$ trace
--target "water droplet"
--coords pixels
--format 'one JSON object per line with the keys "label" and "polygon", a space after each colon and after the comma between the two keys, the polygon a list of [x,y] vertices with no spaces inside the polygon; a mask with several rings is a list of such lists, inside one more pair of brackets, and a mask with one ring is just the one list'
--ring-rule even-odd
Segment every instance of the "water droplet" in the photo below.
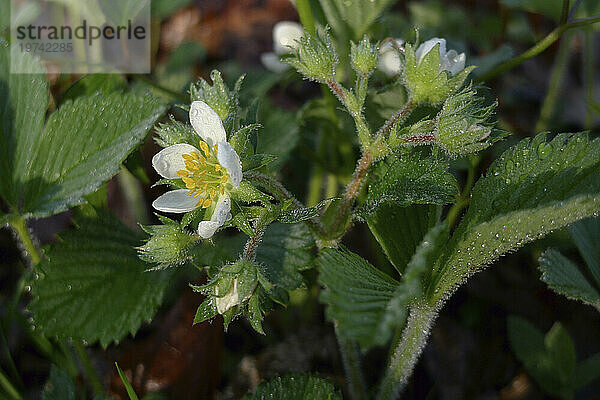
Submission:
{"label": "water droplet", "polygon": [[549,147],[551,146],[546,143],[540,143],[540,144],[537,149],[537,152],[540,159],[544,159],[549,155],[551,148]]}

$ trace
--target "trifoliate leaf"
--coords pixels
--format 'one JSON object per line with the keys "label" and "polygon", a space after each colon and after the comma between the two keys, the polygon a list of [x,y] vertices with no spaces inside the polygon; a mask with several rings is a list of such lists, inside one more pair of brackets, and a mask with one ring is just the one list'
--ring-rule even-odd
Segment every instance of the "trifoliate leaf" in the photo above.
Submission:
{"label": "trifoliate leaf", "polygon": [[583,218],[598,214],[600,210],[600,139],[590,140],[586,134],[560,134],[548,143],[545,135],[541,134],[532,139],[525,139],[507,151],[492,164],[485,177],[479,180],[474,188],[469,209],[447,246],[444,254],[437,263],[429,293],[434,301],[445,295],[468,277],[504,254],[557,229]]}
{"label": "trifoliate leaf", "polygon": [[267,382],[261,383],[257,388],[254,394],[248,394],[242,399],[247,400],[268,400],[275,399],[298,400],[342,400],[341,396],[335,389],[332,383],[319,377],[303,374],[289,374],[281,377],[277,377]]}
{"label": "trifoliate leaf", "polygon": [[67,372],[53,365],[52,366],[50,372],[50,376],[44,387],[42,394],[42,400],[76,400],[76,388],[75,384]]}
{"label": "trifoliate leaf", "polygon": [[574,375],[576,359],[574,344],[570,336],[560,323],[556,323],[545,336],[536,328],[524,319],[512,316],[508,320],[508,335],[511,346],[516,356],[524,365],[527,371],[531,375],[544,391],[553,396],[561,398],[572,398],[574,387]]}
{"label": "trifoliate leaf", "polygon": [[313,260],[313,255],[311,251],[314,241],[307,227],[303,224],[295,224],[291,225],[275,223],[270,225],[266,230],[263,239],[256,252],[256,261],[259,265],[262,276],[269,282],[284,289],[291,290],[298,288],[302,285],[303,279],[299,271],[303,270],[309,267]]}
{"label": "trifoliate leaf", "polygon": [[357,255],[346,250],[325,249],[321,254],[318,260],[319,268],[319,282],[326,288],[321,294],[321,299],[327,306],[327,314],[329,318],[336,321],[339,333],[345,337],[357,341],[363,349],[386,343],[391,332],[380,329],[388,306],[392,301],[395,291],[399,285],[397,281],[385,274]]}
{"label": "trifoliate leaf", "polygon": [[393,279],[357,255],[345,250],[325,249],[319,257],[319,282],[325,286],[326,290],[322,292],[321,299],[327,306],[327,316],[337,323],[339,334],[349,339],[357,341],[363,350],[386,343],[395,329],[403,325],[406,318],[408,306],[423,294],[423,281],[441,250],[448,236],[448,230],[445,224],[440,224],[430,230],[416,250],[399,282]]}
{"label": "trifoliate leaf", "polygon": [[407,151],[401,154],[394,154],[388,157],[376,167],[370,180],[368,198],[360,210],[361,216],[368,217],[382,204],[391,203],[400,206],[408,206],[414,204],[445,204],[453,202],[458,190],[458,185],[454,176],[447,172],[448,162],[433,156],[423,158],[419,157],[419,151]]}
{"label": "trifoliate leaf", "polygon": [[569,228],[572,238],[583,258],[584,259],[589,272],[597,287],[600,288],[600,218],[591,218],[572,224]]}
{"label": "trifoliate leaf", "polygon": [[370,1],[354,0],[319,0],[325,14],[328,23],[333,29],[336,34],[341,34],[346,31],[349,39],[359,40],[369,28],[385,10],[388,7],[393,4],[393,0],[374,0]]}
{"label": "trifoliate leaf", "polygon": [[438,222],[439,207],[434,205],[416,205],[405,207],[389,203],[380,206],[367,220],[369,228],[384,251],[390,261],[399,273],[403,273],[415,250],[425,234]]}
{"label": "trifoliate leaf", "polygon": [[543,253],[540,259],[541,279],[552,289],[556,292],[570,298],[581,301],[594,307],[600,312],[600,218],[591,218],[573,223],[569,228],[572,237],[585,261],[589,278],[571,261],[556,250],[549,249]]}
{"label": "trifoliate leaf", "polygon": [[[16,212],[18,208],[25,184],[28,180],[33,153],[36,149],[43,128],[44,118],[48,104],[48,85],[45,78],[45,73],[39,62],[26,52],[21,52],[15,48],[11,48],[4,42],[0,40],[0,109],[3,115],[0,124],[0,167],[3,172],[0,175],[0,195]],[[14,69],[21,73],[11,74],[11,62]]]}
{"label": "trifoliate leaf", "polygon": [[600,311],[600,293],[588,281],[575,264],[556,250],[552,249],[548,249],[542,255],[540,259],[540,268],[542,272],[541,280],[545,282],[552,290],[569,298],[582,301],[593,306]]}
{"label": "trifoliate leaf", "polygon": [[91,344],[98,341],[104,346],[121,339],[129,333],[134,335],[143,322],[151,319],[162,300],[169,275],[164,272],[145,272],[148,266],[138,258],[134,247],[141,244],[141,238],[110,214],[100,213],[98,219],[84,218],[78,221],[78,229],[70,230],[61,235],[62,241],[52,246],[47,254],[47,258],[37,268],[38,279],[31,281],[33,299],[28,308],[34,315],[34,324],[48,336],[80,338]]}
{"label": "trifoliate leaf", "polygon": [[23,179],[25,183],[22,212],[37,217],[55,214],[83,201],[83,196],[94,191],[118,171],[120,165],[135,146],[139,144],[150,128],[164,111],[165,107],[151,98],[125,93],[114,93],[107,96],[98,95],[78,98],[73,102],[66,102],[50,116],[41,135],[35,137],[27,150],[21,153],[17,150],[16,157],[26,160],[30,165]]}

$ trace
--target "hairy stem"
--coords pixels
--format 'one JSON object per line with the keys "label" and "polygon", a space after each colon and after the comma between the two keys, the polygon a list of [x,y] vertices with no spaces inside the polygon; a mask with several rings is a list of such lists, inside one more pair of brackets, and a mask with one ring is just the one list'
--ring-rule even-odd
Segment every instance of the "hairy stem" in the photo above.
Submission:
{"label": "hairy stem", "polygon": [[346,226],[351,213],[354,202],[358,196],[362,187],[366,180],[369,168],[373,160],[373,158],[370,151],[366,151],[362,156],[353,174],[352,180],[347,186],[338,212],[331,225],[327,230],[331,239],[339,239],[344,235]]}
{"label": "hairy stem", "polygon": [[[268,175],[256,172],[246,172],[243,176],[247,179],[255,182],[280,200],[291,200],[293,208],[304,208],[304,205],[291,194],[279,181]],[[321,238],[325,235],[325,230],[320,222],[317,218],[313,218],[306,221],[307,225],[313,230],[317,236]]]}
{"label": "hairy stem", "polygon": [[556,28],[540,41],[520,55],[496,67],[487,73],[477,78],[475,82],[487,81],[519,65],[525,61],[536,56],[545,50],[557,40],[561,37],[563,33],[570,29],[589,25],[600,22],[600,16],[596,16],[594,17],[586,18],[561,25]]}
{"label": "hairy stem", "polygon": [[361,368],[360,357],[360,353],[357,344],[353,341],[344,338],[340,336],[337,322],[334,322],[335,331],[340,351],[345,373],[347,380],[348,391],[352,400],[365,400],[368,398]]}
{"label": "hairy stem", "polygon": [[380,400],[395,400],[406,384],[425,346],[431,330],[432,326],[437,314],[436,308],[425,304],[417,303],[411,306],[407,323],[402,335],[401,339],[397,345],[385,376],[381,384],[377,399]]}
{"label": "hairy stem", "polygon": [[26,221],[23,217],[19,216],[15,216],[8,222],[13,229],[18,237],[33,265],[38,265],[41,261],[41,255],[34,243],[27,226]]}
{"label": "hairy stem", "polygon": [[327,83],[331,90],[346,108],[354,120],[362,149],[364,152],[371,142],[371,133],[367,123],[366,122],[362,110],[362,105],[358,106],[351,106],[357,102],[357,100],[353,100],[347,101],[343,88],[338,83],[333,80],[329,80]]}
{"label": "hairy stem", "polygon": [[94,392],[94,394],[99,396],[104,394],[104,389],[100,379],[96,371],[82,342],[78,340],[73,340],[73,346],[81,362],[84,369],[86,375]]}

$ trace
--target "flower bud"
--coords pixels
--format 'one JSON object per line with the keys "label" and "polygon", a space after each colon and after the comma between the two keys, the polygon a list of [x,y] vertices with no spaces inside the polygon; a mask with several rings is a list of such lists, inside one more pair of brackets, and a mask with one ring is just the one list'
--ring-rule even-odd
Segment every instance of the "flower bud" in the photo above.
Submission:
{"label": "flower bud", "polygon": [[213,70],[211,73],[212,86],[202,78],[198,83],[191,86],[190,91],[191,101],[203,101],[218,114],[222,121],[224,121],[230,113],[234,112],[237,105],[236,92],[232,93],[223,81],[221,74],[218,70]]}
{"label": "flower bud", "polygon": [[464,68],[465,62],[465,53],[458,54],[453,50],[446,52],[446,43],[444,39],[434,38],[422,44],[415,51],[410,44],[405,44],[405,70],[404,77],[406,86],[411,95],[413,102],[437,104],[441,103],[462,87],[469,74],[475,67]]}
{"label": "flower bud", "polygon": [[332,80],[335,74],[338,62],[338,58],[327,30],[321,30],[315,35],[306,35],[300,39],[298,46],[294,51],[292,55],[282,60],[298,70],[297,71],[309,79],[322,83]]}
{"label": "flower bud", "polygon": [[372,46],[366,34],[363,39],[357,44],[351,41],[351,63],[354,70],[360,75],[365,76],[369,76],[377,66],[378,57],[376,48]]}
{"label": "flower bud", "polygon": [[489,118],[495,109],[496,103],[487,106],[483,104],[482,98],[477,96],[474,90],[468,88],[447,99],[437,117],[437,127],[434,133],[436,142],[453,157],[459,156],[480,151],[490,146],[493,142],[493,138],[490,138],[491,128]]}
{"label": "flower bud", "polygon": [[402,71],[403,63],[398,49],[404,44],[404,40],[400,39],[395,39],[393,40],[387,40],[379,47],[379,58],[377,67],[389,77],[397,75]]}
{"label": "flower bud", "polygon": [[256,266],[249,262],[244,260],[239,260],[236,263],[224,266],[219,273],[215,280],[214,290],[215,304],[219,314],[223,314],[232,308],[243,303],[249,299],[257,286],[258,279]]}
{"label": "flower bud", "polygon": [[163,225],[143,226],[144,231],[151,235],[145,244],[138,249],[140,259],[155,264],[154,269],[162,269],[183,264],[188,259],[189,251],[193,244],[197,241],[196,237],[189,234],[176,222],[163,217],[165,224]]}

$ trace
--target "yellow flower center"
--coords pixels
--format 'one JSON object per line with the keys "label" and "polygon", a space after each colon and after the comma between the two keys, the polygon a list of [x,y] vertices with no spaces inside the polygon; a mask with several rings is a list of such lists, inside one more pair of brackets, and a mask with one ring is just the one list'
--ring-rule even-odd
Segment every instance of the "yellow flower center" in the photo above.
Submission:
{"label": "yellow flower center", "polygon": [[225,186],[229,181],[229,175],[226,169],[220,165],[216,156],[217,150],[216,144],[212,150],[205,142],[201,142],[200,146],[204,155],[194,152],[182,155],[185,161],[186,169],[176,172],[182,179],[189,191],[188,195],[199,199],[197,207],[208,208],[219,194],[225,194]]}

